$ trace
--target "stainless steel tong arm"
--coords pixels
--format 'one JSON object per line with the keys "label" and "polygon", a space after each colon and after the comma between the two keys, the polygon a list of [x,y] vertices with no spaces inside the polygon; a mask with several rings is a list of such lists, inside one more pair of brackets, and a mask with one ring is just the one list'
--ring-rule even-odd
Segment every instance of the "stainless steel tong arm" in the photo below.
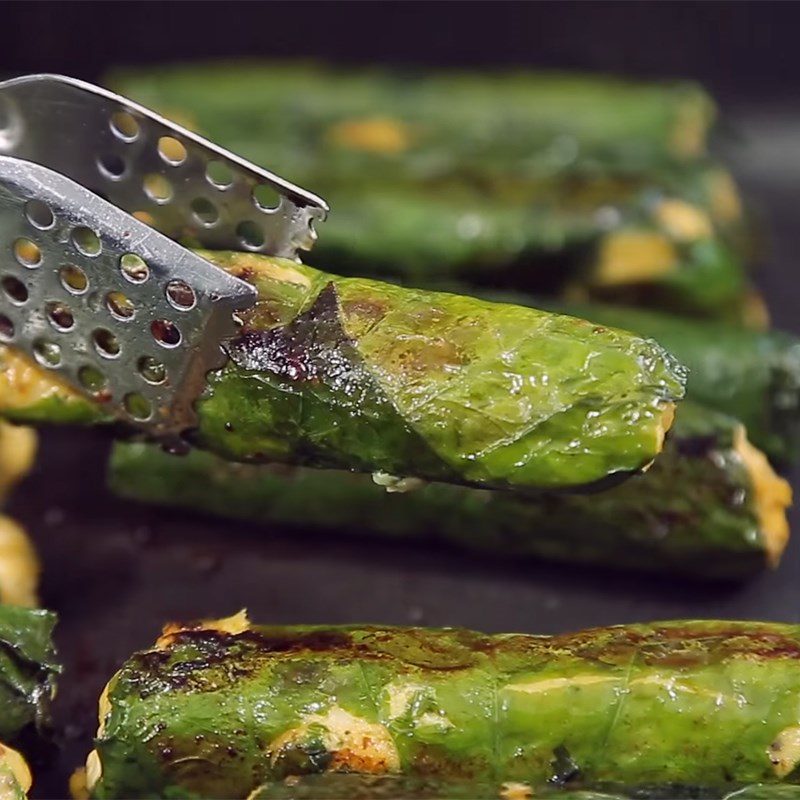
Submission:
{"label": "stainless steel tong arm", "polygon": [[233,313],[254,303],[256,290],[187,249],[178,240],[211,249],[235,249],[295,258],[299,249],[309,249],[315,240],[314,222],[324,220],[328,206],[315,195],[228,152],[139,105],[100,88],[61,76],[35,75],[0,83],[0,341],[22,350],[118,418],[156,438],[171,438],[195,424],[193,404],[204,388],[206,372],[225,363],[220,343],[234,333]]}

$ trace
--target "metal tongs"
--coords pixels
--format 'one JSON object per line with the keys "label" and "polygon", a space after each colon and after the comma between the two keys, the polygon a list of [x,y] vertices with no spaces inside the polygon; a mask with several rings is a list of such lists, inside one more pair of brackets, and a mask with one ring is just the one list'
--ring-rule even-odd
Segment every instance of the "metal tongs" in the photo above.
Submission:
{"label": "metal tongs", "polygon": [[62,76],[32,75],[0,83],[0,340],[21,350],[86,396],[103,403],[109,413],[155,439],[174,440],[195,423],[194,404],[206,385],[206,373],[226,363],[222,343],[235,333],[234,313],[252,306],[257,296],[253,286],[232,276],[174,240],[182,240],[210,249],[244,250],[296,259],[298,249],[310,249],[315,239],[314,222],[324,220],[328,207],[322,199],[227,151],[139,105],[96,86]]}

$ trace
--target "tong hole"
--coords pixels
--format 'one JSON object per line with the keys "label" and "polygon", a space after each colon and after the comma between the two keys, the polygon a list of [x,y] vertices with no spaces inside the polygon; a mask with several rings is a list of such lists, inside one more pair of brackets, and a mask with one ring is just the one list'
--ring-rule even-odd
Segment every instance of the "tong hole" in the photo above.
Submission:
{"label": "tong hole", "polygon": [[23,305],[28,299],[29,295],[28,290],[24,283],[12,276],[5,276],[1,282],[4,293],[11,302],[16,305]]}
{"label": "tong hole", "polygon": [[130,113],[120,111],[113,114],[111,118],[110,124],[112,132],[121,140],[129,143],[134,141],[138,138],[140,130],[138,121]]}
{"label": "tong hole", "polygon": [[142,378],[148,383],[154,385],[164,384],[167,376],[165,364],[150,356],[142,356],[137,363],[137,368]]}
{"label": "tong hole", "polygon": [[124,174],[126,170],[126,164],[124,159],[120,156],[114,153],[108,153],[99,157],[98,162],[98,167],[103,175],[112,180],[119,180]]}
{"label": "tong hole", "polygon": [[165,204],[172,198],[173,192],[171,183],[162,175],[156,173],[152,173],[145,176],[143,183],[144,189],[150,199],[159,204]]}
{"label": "tong hole", "polygon": [[192,309],[196,304],[196,295],[192,287],[183,281],[179,280],[173,280],[168,283],[166,289],[166,296],[169,303],[178,310],[185,311]]}
{"label": "tong hole", "polygon": [[206,175],[209,182],[218,189],[223,190],[231,186],[233,182],[233,174],[231,170],[223,161],[217,160],[212,160],[207,164],[206,171]]}
{"label": "tong hole", "polygon": [[105,358],[112,359],[119,356],[121,349],[118,338],[111,332],[105,329],[100,328],[95,330],[92,334],[92,341],[95,348],[99,355]]}
{"label": "tong hole", "polygon": [[179,166],[184,163],[187,157],[187,151],[185,146],[176,138],[169,136],[161,136],[158,142],[158,150],[161,157],[169,166]]}
{"label": "tong hole", "polygon": [[258,208],[264,211],[274,211],[279,206],[280,200],[280,195],[274,188],[267,184],[259,184],[253,188],[253,198]]}
{"label": "tong hole", "polygon": [[149,400],[139,393],[130,393],[124,396],[123,403],[126,411],[132,418],[138,421],[147,421],[152,415],[152,405]]}
{"label": "tong hole", "polygon": [[15,329],[12,320],[4,314],[0,314],[0,341],[11,341],[15,334]]}
{"label": "tong hole", "polygon": [[117,319],[124,321],[132,319],[135,315],[135,306],[127,296],[121,292],[113,291],[106,296],[106,305],[111,314]]}
{"label": "tong hole", "polygon": [[96,233],[87,227],[83,226],[77,226],[72,233],[72,241],[77,250],[84,255],[91,257],[97,256],[101,253],[102,247],[100,240]]}
{"label": "tong hole", "polygon": [[242,245],[251,250],[256,250],[263,246],[265,240],[263,232],[259,226],[254,222],[249,220],[245,220],[238,225],[236,229],[236,233]]}
{"label": "tong hole", "polygon": [[209,227],[216,223],[219,218],[219,214],[213,203],[202,197],[198,197],[193,200],[191,204],[192,211],[197,220],[202,224]]}
{"label": "tong hole", "polygon": [[35,227],[41,230],[47,230],[53,227],[55,223],[55,219],[52,211],[44,202],[37,200],[30,200],[26,205],[26,216],[29,222]]}
{"label": "tong hole", "polygon": [[104,374],[98,368],[91,366],[82,366],[78,372],[78,379],[81,385],[88,391],[95,394],[102,392],[107,387],[107,380]]}
{"label": "tong hole", "polygon": [[151,332],[155,340],[162,346],[166,348],[173,348],[179,346],[181,342],[181,333],[175,324],[167,320],[155,320],[151,325]]}
{"label": "tong hole", "polygon": [[42,255],[40,249],[35,243],[28,239],[20,238],[15,241],[13,248],[15,257],[20,264],[28,268],[34,268],[39,266],[42,261]]}
{"label": "tong hole", "polygon": [[59,270],[59,274],[62,285],[70,294],[81,295],[87,291],[89,283],[85,272],[80,268],[75,265],[69,264],[64,266]]}
{"label": "tong hole", "polygon": [[45,310],[49,321],[54,328],[60,332],[68,332],[74,327],[75,323],[74,316],[69,306],[59,301],[54,301],[46,304]]}
{"label": "tong hole", "polygon": [[47,368],[56,368],[60,366],[62,358],[60,346],[54,343],[43,339],[39,339],[34,343],[33,348],[34,357],[39,364]]}
{"label": "tong hole", "polygon": [[120,269],[125,279],[134,284],[140,284],[145,282],[149,277],[149,269],[145,261],[137,255],[132,253],[126,253],[120,259]]}

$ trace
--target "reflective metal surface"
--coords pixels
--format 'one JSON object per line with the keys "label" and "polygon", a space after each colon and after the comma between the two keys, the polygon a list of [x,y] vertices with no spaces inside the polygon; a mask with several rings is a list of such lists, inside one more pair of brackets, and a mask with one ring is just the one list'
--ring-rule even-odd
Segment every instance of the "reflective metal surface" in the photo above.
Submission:
{"label": "reflective metal surface", "polygon": [[158,438],[169,439],[193,425],[193,403],[204,389],[206,372],[225,363],[220,343],[234,332],[232,313],[253,304],[256,291],[172,240],[215,249],[237,249],[295,258],[299,249],[310,249],[315,239],[314,222],[325,218],[327,207],[320,198],[247,162],[138,105],[95,86],[61,76],[33,75],[0,83],[0,341],[15,345],[58,373],[79,392],[102,404],[108,413]]}
{"label": "reflective metal surface", "polygon": [[225,363],[219,342],[234,332],[233,311],[254,302],[254,288],[223,271],[64,176],[29,162],[0,156],[0,340],[32,354],[40,364],[55,371],[84,394],[102,402],[107,412],[158,437],[176,434],[193,423],[192,403],[205,386],[206,372]]}
{"label": "reflective metal surface", "polygon": [[135,103],[91,84],[60,76],[31,75],[0,83],[0,154],[30,160],[66,175],[129,213],[145,213],[154,226],[172,238],[190,239],[211,249],[242,249],[294,259],[299,249],[309,249],[315,240],[314,222],[324,220],[328,209],[323,199],[275,175],[248,162]]}

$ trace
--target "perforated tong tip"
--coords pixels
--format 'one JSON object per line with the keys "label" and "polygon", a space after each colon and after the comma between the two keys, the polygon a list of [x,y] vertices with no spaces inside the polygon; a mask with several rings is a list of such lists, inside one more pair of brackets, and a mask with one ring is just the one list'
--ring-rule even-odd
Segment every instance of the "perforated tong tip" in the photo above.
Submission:
{"label": "perforated tong tip", "polygon": [[[33,75],[0,83],[0,340],[22,350],[113,414],[154,438],[171,438],[195,425],[194,402],[205,388],[207,372],[224,364],[221,342],[235,333],[233,314],[255,302],[255,290],[175,241],[188,241],[208,249],[233,249],[296,258],[298,249],[310,249],[316,237],[313,225],[325,218],[328,208],[322,199],[217,146],[133,102],[92,85],[61,76]],[[264,205],[264,191],[273,192],[278,201]]]}

